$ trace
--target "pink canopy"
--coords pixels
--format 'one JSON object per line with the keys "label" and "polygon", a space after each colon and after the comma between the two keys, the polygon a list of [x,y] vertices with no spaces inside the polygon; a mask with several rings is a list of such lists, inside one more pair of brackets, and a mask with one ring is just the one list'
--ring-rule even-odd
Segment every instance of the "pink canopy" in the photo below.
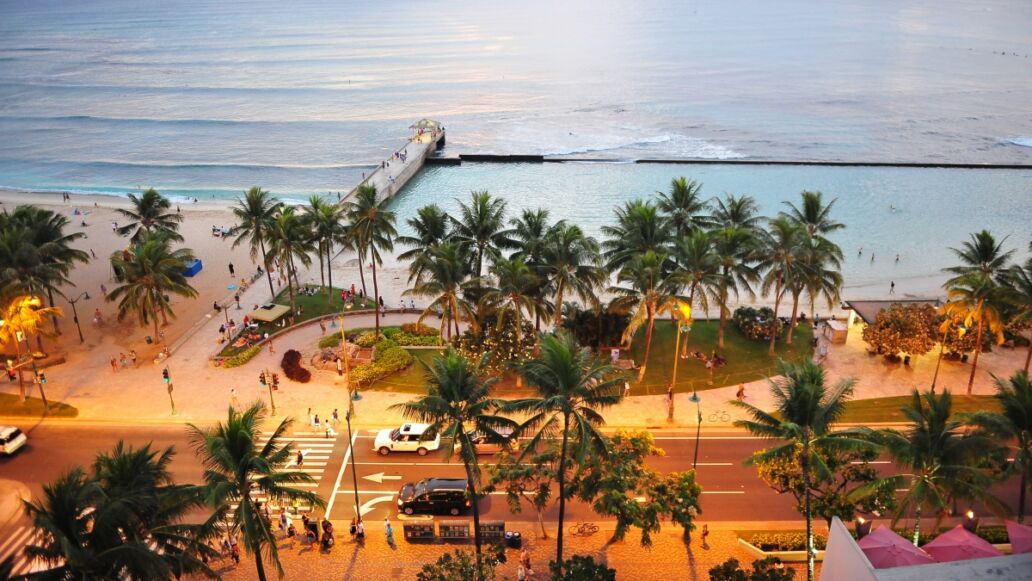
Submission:
{"label": "pink canopy", "polygon": [[1013,554],[1032,553],[1032,526],[1023,525],[1009,520],[1005,522]]}
{"label": "pink canopy", "polygon": [[857,543],[875,568],[886,568],[933,563],[934,561],[928,554],[894,532],[888,527],[881,525],[873,532],[865,536]]}
{"label": "pink canopy", "polygon": [[962,525],[958,525],[949,531],[937,537],[922,548],[937,561],[942,562],[966,560],[998,556],[1003,554],[985,540],[968,531]]}

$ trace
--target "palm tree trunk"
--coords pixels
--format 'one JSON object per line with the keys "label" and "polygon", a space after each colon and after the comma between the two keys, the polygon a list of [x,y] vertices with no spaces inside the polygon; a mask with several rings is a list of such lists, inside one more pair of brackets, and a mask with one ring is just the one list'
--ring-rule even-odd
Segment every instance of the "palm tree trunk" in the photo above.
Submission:
{"label": "palm tree trunk", "polygon": [[260,549],[254,551],[257,574],[259,581],[267,581],[261,554]]}
{"label": "palm tree trunk", "polygon": [[563,543],[565,511],[565,469],[569,435],[568,431],[569,425],[569,416],[564,414],[563,435],[557,478],[559,498],[558,528],[557,537],[557,553],[556,562],[558,566],[558,573],[561,574],[563,563]]}
{"label": "palm tree trunk", "polygon": [[786,344],[791,345],[793,342],[793,332],[797,321],[800,292],[797,290],[793,292],[793,304],[792,313],[786,340]]}
{"label": "palm tree trunk", "polygon": [[276,295],[271,276],[271,273],[269,268],[269,264],[266,252],[263,238],[259,237],[259,242],[262,255],[263,265],[265,269],[270,290],[271,297],[274,299]]}
{"label": "palm tree trunk", "polygon": [[918,504],[915,509],[915,525],[913,537],[913,543],[917,548],[919,545],[920,536],[921,516],[921,506],[922,505]]}
{"label": "palm tree trunk", "polygon": [[809,458],[809,440],[807,439],[804,443],[803,455],[801,459],[801,465],[803,478],[804,492],[804,514],[806,525],[807,576],[807,581],[814,581],[815,566],[814,561],[813,524],[810,489],[811,485]]}
{"label": "palm tree trunk", "polygon": [[332,259],[331,257],[332,249],[329,244],[327,246],[326,257],[328,281],[327,291],[328,297],[328,303],[331,307],[333,304],[333,296],[332,273]]}
{"label": "palm tree trunk", "polygon": [[480,528],[480,516],[474,476],[472,468],[468,461],[468,459],[464,458],[465,468],[471,497],[474,531],[475,551],[477,567],[477,577],[479,577],[481,554],[481,548],[482,542]]}
{"label": "palm tree trunk", "polygon": [[[62,334],[59,327],[58,323],[58,319],[56,314],[51,316],[52,324],[56,334],[61,335]],[[55,306],[53,294],[53,289],[48,288],[47,291],[48,295],[49,305],[47,305],[51,307]]]}
{"label": "palm tree trunk", "polygon": [[1030,366],[1030,362],[1032,362],[1032,340],[1030,340],[1029,348],[1028,350],[1024,367],[1025,372],[1028,373]]}
{"label": "palm tree trunk", "polygon": [[362,288],[363,295],[368,298],[368,293],[364,276],[364,269],[363,265],[364,257],[364,253],[359,250],[358,254],[360,279]]}
{"label": "palm tree trunk", "polygon": [[326,285],[324,265],[324,261],[323,250],[324,244],[320,242],[317,248],[317,254],[319,262],[320,272],[320,284],[325,287]]}
{"label": "palm tree trunk", "polygon": [[646,332],[646,348],[640,371],[639,382],[643,380],[649,359],[654,326],[654,314],[650,305],[648,309],[648,322]]}
{"label": "palm tree trunk", "polygon": [[773,319],[771,322],[771,336],[768,354],[770,356],[774,356],[777,334],[776,332],[778,320],[778,310],[780,305],[781,293],[781,281],[779,277],[775,290],[775,296],[773,314]]}
{"label": "palm tree trunk", "polygon": [[979,317],[979,322],[977,328],[975,349],[971,372],[969,377],[969,381],[967,387],[967,395],[971,395],[979,358],[982,348],[983,321],[983,317]]}
{"label": "palm tree trunk", "polygon": [[293,261],[289,259],[286,264],[287,270],[287,279],[288,293],[291,306],[291,317],[295,314],[297,309],[296,304],[295,293],[293,284],[291,280],[291,274],[293,270]]}
{"label": "palm tree trunk", "polygon": [[374,255],[372,262],[372,274],[374,290],[374,297],[373,297],[375,313],[375,337],[379,340],[380,334],[380,310],[377,278],[376,269],[376,259]]}
{"label": "palm tree trunk", "polygon": [[1018,507],[1017,522],[1021,525],[1024,521],[1027,481],[1027,476],[1028,468],[1024,466],[1020,478],[1020,483]]}

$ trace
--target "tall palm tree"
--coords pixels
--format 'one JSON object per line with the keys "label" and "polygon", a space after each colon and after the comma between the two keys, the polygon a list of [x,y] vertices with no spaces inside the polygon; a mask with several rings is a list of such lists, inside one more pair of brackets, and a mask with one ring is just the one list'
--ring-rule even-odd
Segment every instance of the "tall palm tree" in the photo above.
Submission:
{"label": "tall palm tree", "polygon": [[[673,255],[676,268],[670,275],[670,279],[681,295],[685,297],[687,304],[694,306],[696,298],[704,311],[708,314],[709,304],[707,289],[719,287],[721,279],[721,263],[715,251],[710,233],[704,230],[697,230],[678,239],[674,245]],[[686,334],[681,343],[681,354],[686,356],[688,352],[688,338]]]}
{"label": "tall palm tree", "polygon": [[744,410],[751,420],[735,420],[734,425],[762,438],[783,441],[746,461],[749,462],[792,458],[798,455],[804,491],[804,516],[806,524],[807,578],[812,581],[814,577],[814,558],[813,519],[810,492],[814,476],[820,479],[830,477],[830,471],[818,451],[852,451],[870,448],[870,443],[858,438],[854,431],[834,431],[833,426],[843,414],[846,401],[852,396],[855,379],[843,379],[833,386],[827,386],[824,368],[808,360],[795,364],[779,361],[778,366],[779,379],[769,379],[770,390],[774,400],[773,410],[769,412],[743,401],[729,402]]}
{"label": "tall palm tree", "polygon": [[805,191],[801,191],[801,206],[797,207],[792,202],[782,202],[789,208],[788,212],[783,212],[779,214],[804,227],[810,237],[823,237],[830,233],[845,228],[844,224],[835,221],[829,216],[838,198],[834,199],[826,205],[823,202],[823,194],[818,191]]}
{"label": "tall palm tree", "polygon": [[159,314],[162,324],[167,325],[170,317],[175,319],[175,314],[171,307],[170,294],[190,298],[196,297],[198,293],[189,283],[184,274],[186,263],[194,259],[193,251],[185,248],[173,250],[163,234],[157,233],[142,237],[137,244],[125,250],[111,254],[111,263],[121,284],[110,291],[105,298],[110,302],[118,302],[117,317],[120,322],[129,314],[135,314],[141,327],[153,322],[155,340],[161,340],[158,325]]}
{"label": "tall palm tree", "polygon": [[811,236],[804,240],[800,251],[801,277],[791,288],[793,303],[792,317],[787,342],[791,345],[796,321],[798,317],[798,303],[803,290],[808,294],[811,320],[814,318],[816,301],[823,296],[830,310],[839,302],[843,281],[841,270],[842,253],[839,246],[820,236]]}
{"label": "tall palm tree", "polygon": [[279,262],[281,270],[285,272],[288,292],[292,314],[297,312],[295,287],[299,285],[295,261],[306,267],[311,265],[310,255],[315,246],[311,230],[303,217],[297,213],[295,208],[290,206],[279,206],[276,211],[268,235],[269,251]]}
{"label": "tall palm tree", "polygon": [[711,218],[706,212],[709,206],[701,197],[702,184],[692,180],[688,180],[684,176],[672,178],[669,193],[657,192],[659,200],[657,205],[659,209],[667,215],[672,222],[677,238],[695,231],[705,229],[711,225]]}
{"label": "tall palm tree", "polygon": [[128,224],[117,228],[117,233],[122,236],[132,235],[130,239],[133,244],[139,244],[148,234],[159,233],[171,241],[183,242],[183,238],[178,232],[179,225],[183,220],[183,216],[176,212],[171,211],[171,202],[161,194],[153,188],[149,188],[138,197],[134,193],[128,196],[131,203],[131,209],[116,209],[116,213],[130,220]]}
{"label": "tall palm tree", "polygon": [[959,249],[955,248],[949,249],[960,259],[961,265],[943,269],[947,272],[954,274],[958,277],[974,272],[978,272],[990,276],[996,276],[1006,269],[1015,250],[1003,251],[1003,244],[1007,238],[997,242],[991,233],[985,229],[975,234],[970,235],[971,240],[963,243]]}
{"label": "tall palm tree", "polygon": [[[258,444],[267,415],[264,402],[257,402],[242,412],[229,407],[226,421],[205,429],[188,423],[191,443],[204,466],[204,491],[206,503],[213,512],[211,520],[224,526],[234,533],[240,531],[246,551],[254,555],[258,579],[266,581],[264,559],[274,564],[280,577],[285,574],[278,556],[276,540],[270,523],[264,519],[255,495],[292,501],[302,501],[321,508],[326,503],[315,493],[295,486],[316,483],[315,479],[303,471],[277,469],[291,461],[293,454],[291,444],[283,439],[293,420],[286,418],[270,431],[265,445]],[[235,513],[230,514],[235,504]]]}
{"label": "tall palm tree", "polygon": [[[342,242],[347,236],[347,227],[343,220],[344,214],[341,204],[326,201],[318,196],[314,195],[309,198],[309,205],[304,208],[315,240],[316,251],[319,258],[321,282],[326,288],[329,306],[333,304],[332,263],[332,256],[334,247]],[[324,281],[323,274],[324,263],[326,278]]]}
{"label": "tall palm tree", "polygon": [[[394,224],[396,220],[395,212],[387,209],[390,199],[377,200],[377,192],[374,186],[364,185],[359,187],[354,200],[346,203],[345,208],[350,224],[350,228],[355,238],[366,250],[371,259],[374,291],[373,301],[379,301],[377,274],[377,265],[382,263],[381,251],[393,251],[393,243],[397,235]],[[375,309],[375,333],[379,338],[380,328],[380,309]]]}
{"label": "tall palm tree", "polygon": [[527,414],[520,430],[532,430],[536,432],[524,448],[523,456],[527,455],[557,436],[561,439],[560,454],[557,478],[559,506],[556,562],[562,567],[567,473],[567,463],[571,459],[579,463],[589,454],[607,454],[607,449],[604,436],[598,430],[605,423],[601,411],[620,402],[622,378],[612,364],[594,356],[590,349],[579,346],[572,335],[564,330],[555,335],[547,335],[540,340],[540,356],[523,363],[520,372],[525,382],[536,389],[537,396],[510,401],[502,407],[502,412]]}
{"label": "tall palm tree", "polygon": [[759,280],[759,275],[753,264],[756,258],[754,251],[756,246],[754,230],[739,226],[728,226],[716,230],[711,233],[714,251],[720,263],[719,276],[711,282],[706,283],[710,299],[719,306],[718,347],[723,349],[726,325],[730,315],[732,298],[737,299],[743,291],[751,298],[755,298],[753,287]]}
{"label": "tall palm tree", "polygon": [[1003,344],[1004,338],[1001,311],[1004,295],[999,285],[987,274],[977,271],[973,271],[950,279],[946,284],[948,301],[945,307],[946,313],[955,320],[962,320],[967,328],[976,327],[975,351],[966,394],[971,395],[980,354],[982,350],[983,333],[987,329],[994,334],[998,344]]}
{"label": "tall palm tree", "polygon": [[[1024,265],[1014,265],[1002,274],[1002,282],[1005,287],[1005,299],[1012,306],[1016,308],[1015,319],[1026,324],[1032,323],[1032,258],[1029,258]],[[1030,362],[1032,362],[1032,341],[1030,341],[1024,365],[1025,373],[1029,371]]]}
{"label": "tall palm tree", "polygon": [[257,186],[252,186],[242,197],[237,199],[237,205],[232,208],[233,213],[237,220],[237,224],[234,230],[236,234],[233,244],[234,248],[247,241],[249,247],[251,261],[256,260],[260,252],[262,260],[261,264],[266,272],[271,296],[275,296],[275,290],[273,286],[270,265],[266,249],[266,243],[270,240],[275,221],[275,217],[282,204],[268,193]]}
{"label": "tall palm tree", "polygon": [[646,344],[644,357],[639,371],[639,381],[644,378],[649,358],[655,320],[658,315],[676,308],[684,299],[677,294],[677,284],[663,270],[664,257],[650,251],[633,258],[622,267],[617,276],[617,283],[626,283],[626,286],[616,286],[609,288],[608,292],[616,295],[609,307],[616,312],[631,312],[631,319],[621,339],[627,344],[642,325],[646,325]]}
{"label": "tall palm tree", "polygon": [[988,475],[977,467],[978,462],[996,448],[996,444],[983,434],[966,434],[964,422],[952,412],[952,399],[948,390],[939,395],[930,391],[921,394],[915,389],[911,395],[911,402],[900,409],[909,422],[909,427],[904,431],[889,429],[868,432],[868,437],[883,446],[895,463],[903,472],[858,488],[855,494],[863,494],[869,488],[879,485],[890,485],[897,489],[906,486],[907,491],[897,504],[893,525],[901,518],[909,508],[913,510],[915,521],[913,540],[915,546],[919,544],[922,512],[928,508],[939,520],[944,515],[951,499],[962,498],[980,501],[997,510],[1001,509],[1000,502],[987,492],[992,483]]}
{"label": "tall palm tree", "polygon": [[587,304],[598,305],[597,292],[606,280],[606,274],[600,264],[600,251],[598,242],[592,237],[585,236],[579,226],[568,224],[564,221],[560,221],[547,233],[541,253],[540,271],[555,297],[554,305],[555,309],[554,328],[559,330],[562,318],[562,306],[568,292]]}
{"label": "tall palm tree", "polygon": [[[761,231],[760,246],[757,251],[757,270],[764,273],[761,283],[761,293],[765,296],[773,290],[773,317],[777,318],[781,300],[789,288],[800,287],[803,279],[803,268],[800,257],[801,248],[806,231],[785,217],[781,216],[770,220],[768,231]],[[774,357],[777,333],[771,333],[769,348],[769,355]]]}
{"label": "tall palm tree", "polygon": [[409,283],[422,281],[423,266],[432,248],[443,242],[448,238],[450,221],[448,214],[444,212],[435,204],[431,204],[418,209],[416,216],[407,220],[407,224],[412,231],[412,235],[399,236],[396,241],[399,245],[411,247],[410,249],[398,255],[398,260],[410,261],[409,274]]}
{"label": "tall palm tree", "polygon": [[[53,305],[53,293],[61,294],[60,287],[71,283],[67,276],[70,271],[70,265],[48,256],[47,247],[37,243],[37,231],[21,220],[5,212],[0,214],[0,298],[22,295],[30,295],[40,297],[45,293]],[[41,336],[37,335],[40,350],[43,350]],[[59,329],[52,319],[55,334]]]}
{"label": "tall palm tree", "polygon": [[473,275],[478,278],[482,276],[485,257],[492,258],[498,255],[502,249],[509,248],[512,244],[509,239],[510,231],[505,228],[506,201],[492,197],[488,191],[471,192],[469,205],[460,202],[460,218],[452,217],[452,239],[460,244],[461,248],[473,259]]}
{"label": "tall palm tree", "polygon": [[1017,514],[1017,522],[1024,523],[1026,494],[1032,482],[1032,383],[1026,370],[1016,372],[1010,379],[995,378],[996,388],[995,398],[1003,410],[999,413],[980,411],[966,417],[967,422],[979,427],[989,437],[998,442],[1005,443],[1014,450],[1007,455],[1014,457],[1008,463],[1008,474],[1018,473],[1020,481]]}
{"label": "tall palm tree", "polygon": [[665,254],[672,239],[672,223],[651,201],[637,199],[625,203],[625,205],[616,209],[616,225],[603,225],[601,231],[607,237],[602,243],[607,270],[616,271],[634,257],[650,251],[656,254]]}
{"label": "tall palm tree", "polygon": [[457,335],[459,331],[459,322],[463,319],[476,323],[474,308],[464,296],[476,283],[471,277],[471,267],[456,244],[448,240],[431,249],[425,260],[422,280],[417,281],[413,288],[403,292],[407,296],[418,296],[432,299],[420,317],[419,322],[432,315],[436,314],[441,317],[441,337],[447,336],[447,341],[451,341],[453,324]]}
{"label": "tall palm tree", "polygon": [[[481,472],[472,434],[480,434],[495,442],[504,441],[498,431],[508,428],[511,433],[517,426],[516,422],[496,414],[502,405],[502,401],[491,397],[491,390],[498,377],[488,377],[484,370],[489,354],[484,354],[478,362],[471,362],[450,347],[442,356],[435,357],[430,364],[423,364],[427,372],[427,394],[407,403],[393,405],[390,409],[400,409],[406,418],[430,424],[425,437],[432,437],[437,434],[457,443],[468,481],[474,525],[475,548],[478,564],[481,557],[480,515],[478,494]],[[445,446],[446,459],[451,457],[455,447]]]}
{"label": "tall palm tree", "polygon": [[761,228],[763,218],[759,214],[758,206],[754,198],[748,195],[738,196],[729,193],[723,198],[715,198],[712,220],[716,228],[738,228],[750,231]]}
{"label": "tall palm tree", "polygon": [[531,317],[541,308],[537,290],[540,286],[540,280],[520,258],[511,259],[499,258],[491,268],[491,273],[494,277],[496,286],[486,290],[483,299],[498,316],[497,328],[500,332],[507,318],[506,314],[512,312],[514,317],[517,344],[522,344],[523,334],[522,320],[524,310]]}
{"label": "tall palm tree", "polygon": [[520,216],[512,219],[511,224],[512,228],[509,234],[510,240],[515,251],[512,258],[519,258],[533,268],[541,264],[549,235],[553,229],[563,223],[563,220],[554,225],[549,225],[549,209],[538,208],[534,210],[524,209]]}
{"label": "tall palm tree", "polygon": [[[2,308],[0,312],[0,317],[4,322],[0,327],[0,345],[7,344],[14,344],[16,356],[19,363],[22,359],[21,339],[28,343],[28,337],[35,335],[39,345],[41,336],[48,336],[52,334],[45,324],[46,318],[63,316],[61,309],[57,307],[42,307],[39,298],[27,295],[15,295],[8,297],[3,297]],[[22,367],[18,369],[20,395],[23,401],[28,398],[22,377]]]}

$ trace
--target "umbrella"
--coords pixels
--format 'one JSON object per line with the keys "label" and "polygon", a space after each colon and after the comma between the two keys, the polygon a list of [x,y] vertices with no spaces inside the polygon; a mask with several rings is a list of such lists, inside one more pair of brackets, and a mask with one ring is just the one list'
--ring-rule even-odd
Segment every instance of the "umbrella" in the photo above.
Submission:
{"label": "umbrella", "polygon": [[1032,553],[1032,526],[1023,525],[1009,520],[1005,522],[1013,554]]}
{"label": "umbrella", "polygon": [[436,121],[426,118],[424,118],[411,125],[410,128],[415,129],[437,129],[440,127],[440,123]]}
{"label": "umbrella", "polygon": [[880,569],[885,568],[935,563],[931,556],[894,532],[888,527],[881,525],[872,533],[865,536],[857,543],[873,566]]}
{"label": "umbrella", "polygon": [[958,524],[956,527],[947,532],[940,535],[923,547],[937,562],[946,562],[999,556],[1003,554],[985,540],[970,532]]}

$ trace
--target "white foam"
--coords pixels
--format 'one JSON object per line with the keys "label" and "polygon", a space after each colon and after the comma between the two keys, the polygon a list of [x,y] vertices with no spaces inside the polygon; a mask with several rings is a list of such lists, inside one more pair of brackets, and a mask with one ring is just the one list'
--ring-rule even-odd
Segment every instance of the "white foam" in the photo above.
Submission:
{"label": "white foam", "polygon": [[1032,147],[1032,137],[1023,136],[1009,139],[1008,140],[1011,144],[1027,147]]}

